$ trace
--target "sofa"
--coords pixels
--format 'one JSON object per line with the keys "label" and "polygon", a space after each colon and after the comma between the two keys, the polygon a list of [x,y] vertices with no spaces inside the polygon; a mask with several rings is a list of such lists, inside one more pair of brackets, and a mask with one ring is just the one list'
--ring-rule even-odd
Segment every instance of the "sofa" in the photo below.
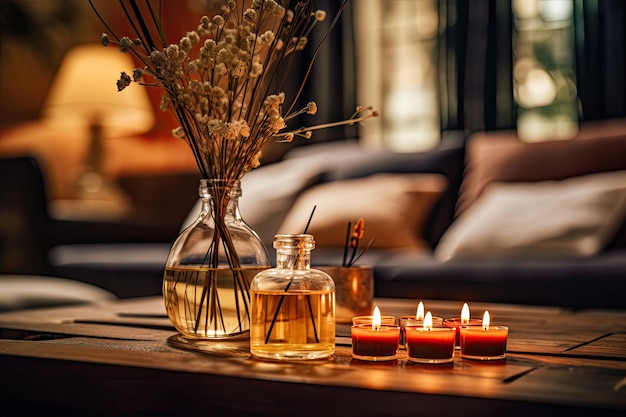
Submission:
{"label": "sofa", "polygon": [[[626,120],[613,120],[583,124],[575,139],[537,143],[522,143],[513,131],[478,132],[467,136],[450,132],[438,148],[428,152],[406,155],[347,148],[347,144],[329,145],[315,153],[306,148],[287,157],[298,159],[300,167],[307,167],[306,160],[324,160],[323,175],[319,183],[299,195],[278,228],[279,232],[297,232],[297,225],[303,225],[314,204],[329,203],[327,212],[318,204],[309,230],[316,238],[318,247],[312,254],[312,264],[340,264],[345,221],[364,217],[367,232],[386,235],[389,230],[396,237],[407,229],[414,238],[376,242],[358,262],[374,267],[376,296],[499,302],[558,306],[570,308],[625,308],[626,302]],[[404,176],[411,176],[412,186],[401,182]]]}
{"label": "sofa", "polygon": [[[316,248],[312,254],[312,266],[341,265],[347,224],[363,217],[366,231],[360,248],[372,243],[356,263],[370,266],[374,269],[375,297],[392,297],[532,304],[573,308],[623,308],[626,285],[626,176],[626,119],[584,123],[575,139],[536,143],[522,143],[513,131],[466,132],[446,132],[436,150],[407,154],[398,154],[365,147],[349,140],[295,147],[280,161],[257,168],[243,178],[240,207],[243,217],[259,234],[273,257],[271,242],[275,233],[301,233],[315,207],[308,231],[316,237]],[[160,294],[161,278],[171,241],[98,242],[56,245],[49,250],[47,274],[89,282],[122,297]],[[181,224],[181,230],[196,217],[200,206],[195,205]]]}

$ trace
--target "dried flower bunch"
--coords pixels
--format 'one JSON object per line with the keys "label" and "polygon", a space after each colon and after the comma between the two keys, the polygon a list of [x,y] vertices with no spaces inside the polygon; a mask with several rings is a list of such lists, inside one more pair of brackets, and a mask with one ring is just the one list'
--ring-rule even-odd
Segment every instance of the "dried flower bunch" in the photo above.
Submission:
{"label": "dried flower bunch", "polygon": [[[185,139],[191,148],[203,177],[211,179],[241,179],[245,173],[259,165],[263,146],[268,140],[291,141],[296,136],[310,139],[312,131],[333,126],[358,123],[377,114],[373,109],[360,107],[348,119],[333,123],[287,130],[288,121],[301,114],[316,114],[317,104],[311,101],[304,109],[293,110],[308,76],[313,62],[303,76],[300,89],[287,107],[283,86],[288,77],[297,76],[289,73],[295,54],[307,45],[307,37],[317,24],[325,19],[326,12],[314,9],[312,0],[298,1],[291,10],[274,0],[225,1],[213,16],[203,16],[196,29],[188,32],[175,44],[167,44],[161,27],[160,4],[156,11],[149,0],[120,0],[120,5],[136,32],[133,37],[119,36],[101,18],[93,4],[92,0],[88,0],[109,31],[101,37],[105,46],[116,42],[122,52],[134,54],[145,66],[135,70],[131,76],[123,72],[117,86],[120,91],[134,83],[162,87],[163,93],[160,109],[172,111],[181,126],[173,133]],[[343,0],[338,13],[313,56],[313,61],[319,49],[336,22],[347,1]]]}

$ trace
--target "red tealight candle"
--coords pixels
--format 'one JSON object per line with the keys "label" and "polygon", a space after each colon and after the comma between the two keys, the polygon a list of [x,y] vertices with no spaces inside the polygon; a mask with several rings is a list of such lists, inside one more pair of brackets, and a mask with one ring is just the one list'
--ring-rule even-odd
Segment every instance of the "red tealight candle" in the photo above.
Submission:
{"label": "red tealight candle", "polygon": [[463,358],[483,360],[497,360],[505,358],[508,335],[508,327],[504,326],[490,326],[490,317],[488,311],[484,312],[483,323],[481,327],[461,327],[461,354]]}
{"label": "red tealight candle", "polygon": [[400,330],[399,326],[391,325],[381,325],[381,317],[377,306],[374,313],[371,325],[365,324],[356,324],[351,327],[352,345],[352,355],[356,359],[371,361],[382,361],[393,360],[397,358],[397,351],[399,346],[400,334]]}
{"label": "red tealight candle", "polygon": [[[419,301],[415,316],[401,316],[399,320],[401,328],[401,339],[400,341],[401,345],[406,345],[405,328],[408,327],[423,327],[424,323],[424,305],[422,301]],[[440,317],[432,317],[432,327],[442,327],[443,323],[443,319]]]}
{"label": "red tealight candle", "polygon": [[455,345],[457,348],[460,347],[460,326],[469,327],[479,327],[482,325],[482,321],[479,319],[470,319],[470,312],[468,304],[464,302],[461,312],[461,318],[455,318],[445,319],[443,323],[443,327],[456,328]]}
{"label": "red tealight candle", "polygon": [[432,316],[430,312],[427,312],[422,327],[416,326],[409,326],[404,328],[409,361],[423,363],[446,363],[453,361],[455,336],[456,330],[453,328],[432,328]]}
{"label": "red tealight candle", "polygon": [[[417,326],[422,327],[424,323],[424,316],[425,318],[424,309],[424,305],[422,301],[419,301],[415,316],[400,316],[400,325],[403,327],[413,326]],[[443,323],[443,318],[434,316],[432,318],[432,327],[442,327]],[[383,319],[383,325],[384,323],[384,317]]]}

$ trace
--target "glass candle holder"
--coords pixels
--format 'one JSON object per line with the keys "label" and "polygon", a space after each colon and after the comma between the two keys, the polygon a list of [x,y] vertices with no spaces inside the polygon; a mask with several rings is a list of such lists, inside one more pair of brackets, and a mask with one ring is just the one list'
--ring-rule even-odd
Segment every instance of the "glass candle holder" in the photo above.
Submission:
{"label": "glass candle holder", "polygon": [[[424,321],[423,319],[418,319],[414,316],[402,316],[398,319],[401,327],[401,340],[400,342],[402,346],[406,345],[405,327],[423,327]],[[443,327],[443,317],[433,316],[432,319],[432,328],[438,328]]]}
{"label": "glass candle holder", "polygon": [[[352,325],[372,325],[373,316],[356,316],[352,318]],[[381,318],[381,325],[394,326],[396,325],[396,317],[389,315],[382,315]]]}
{"label": "glass candle holder", "polygon": [[452,328],[452,327],[456,328],[455,342],[455,346],[458,350],[460,347],[460,326],[474,327],[481,328],[482,324],[482,319],[471,319],[466,323],[462,323],[461,318],[451,318],[443,320],[443,326]]}
{"label": "glass candle holder", "polygon": [[368,361],[388,361],[397,359],[397,351],[399,346],[400,334],[400,327],[393,325],[382,325],[378,328],[373,328],[372,324],[356,324],[351,327],[352,345],[352,356],[356,359]]}
{"label": "glass candle holder", "polygon": [[500,360],[506,358],[506,348],[508,336],[508,327],[504,326],[491,326],[487,329],[475,326],[460,326],[461,344],[461,355],[463,358],[479,360]]}
{"label": "glass candle holder", "polygon": [[[399,320],[401,326],[406,327],[413,326],[411,327],[419,326],[423,326],[423,319],[418,319],[414,316],[401,316]],[[433,316],[432,319],[432,328],[439,327],[443,327],[443,317]]]}
{"label": "glass candle holder", "polygon": [[448,363],[453,360],[455,343],[455,336],[456,332],[455,328],[447,328],[443,327],[426,329],[421,326],[406,326],[404,330],[408,360],[412,362],[433,364]]}

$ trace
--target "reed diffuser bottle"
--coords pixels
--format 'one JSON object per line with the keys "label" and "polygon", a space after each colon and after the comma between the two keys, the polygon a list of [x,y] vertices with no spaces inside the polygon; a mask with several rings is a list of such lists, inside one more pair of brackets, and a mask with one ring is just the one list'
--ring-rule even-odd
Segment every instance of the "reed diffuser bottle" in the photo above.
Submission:
{"label": "reed diffuser bottle", "polygon": [[257,274],[251,284],[250,352],[254,357],[278,360],[308,360],[330,357],[335,351],[335,283],[329,275],[321,271],[310,268],[310,254],[315,245],[313,236],[308,234],[281,234],[274,237],[274,246],[277,255],[276,268],[264,270]]}

